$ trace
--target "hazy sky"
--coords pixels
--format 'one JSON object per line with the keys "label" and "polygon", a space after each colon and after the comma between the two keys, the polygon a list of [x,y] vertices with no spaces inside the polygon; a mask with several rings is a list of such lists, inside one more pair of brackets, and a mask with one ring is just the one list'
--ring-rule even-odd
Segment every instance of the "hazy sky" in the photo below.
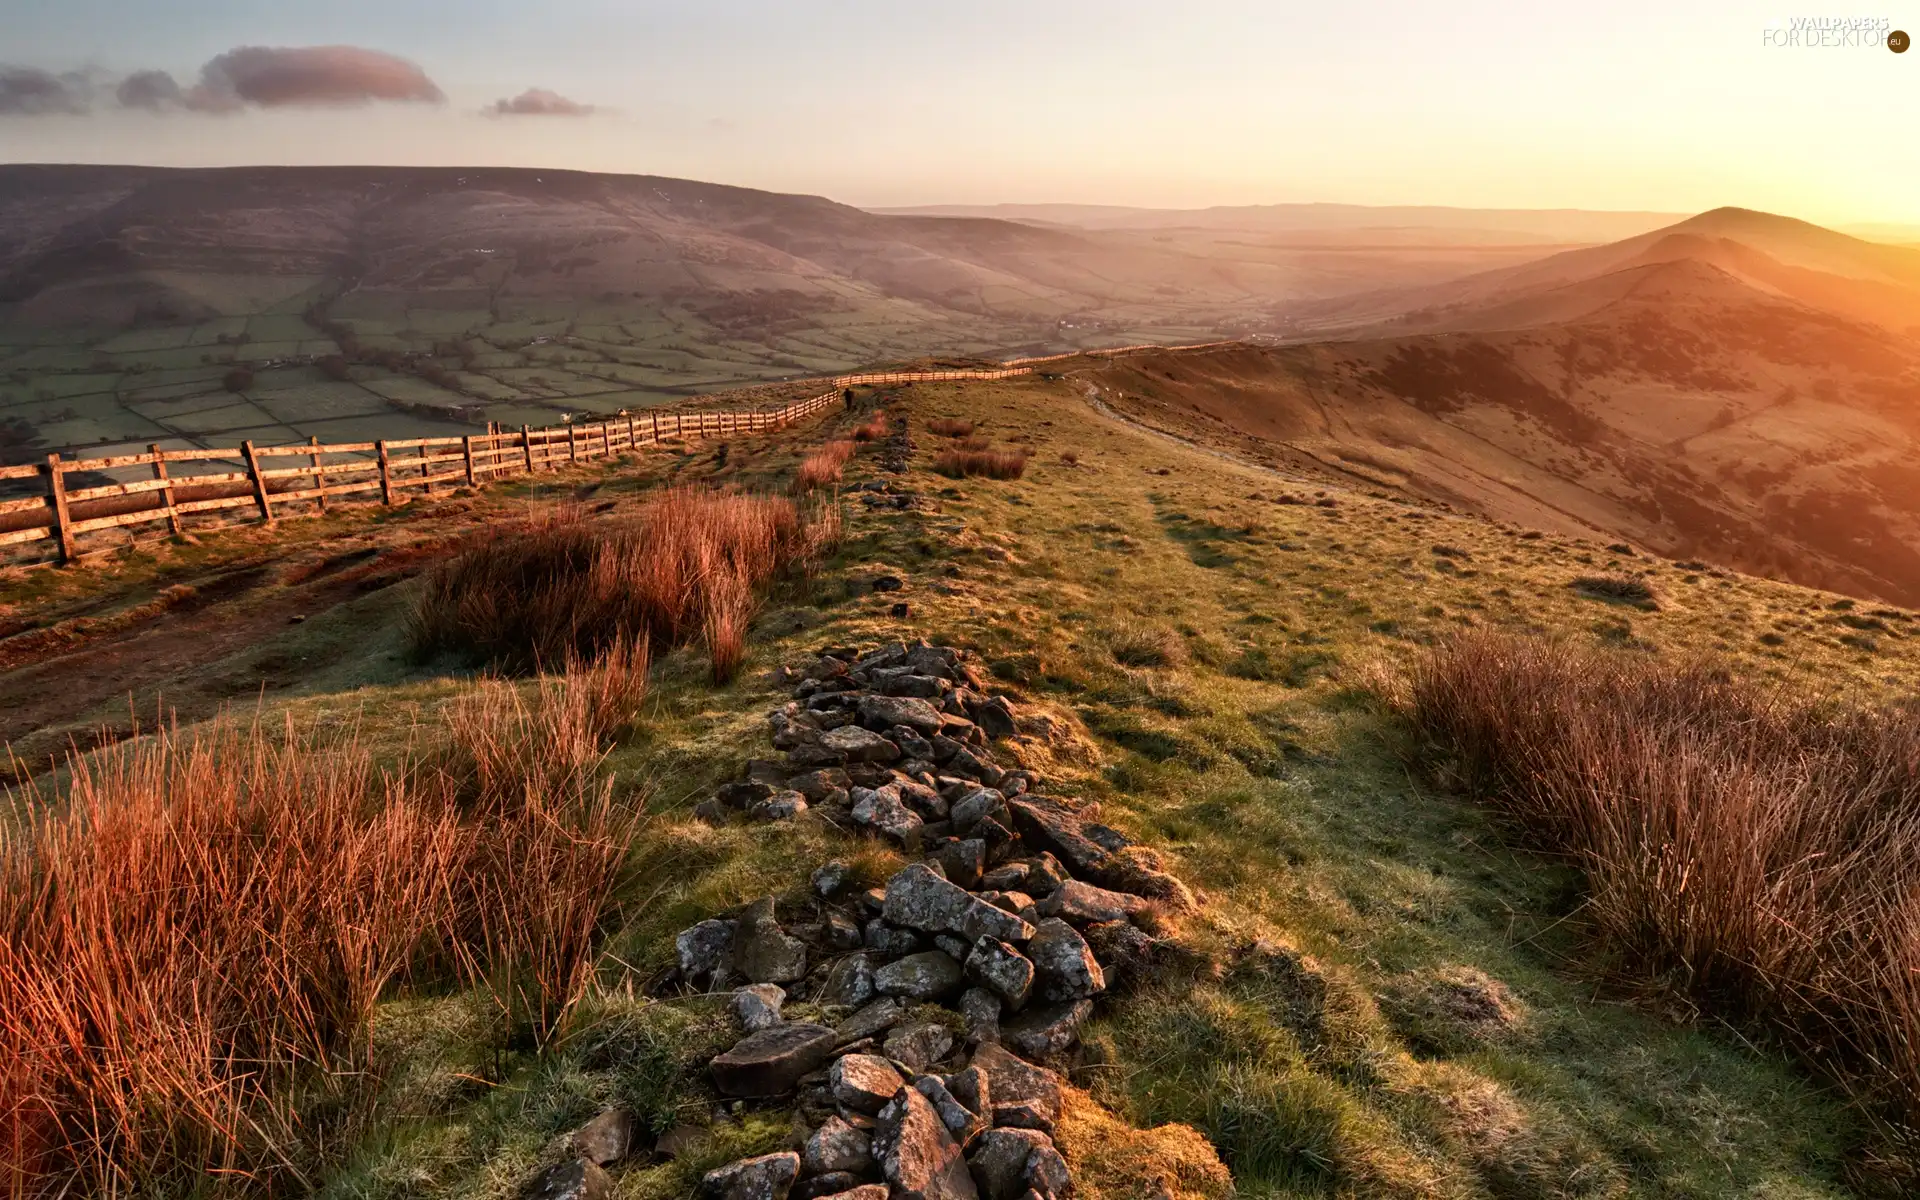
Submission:
{"label": "hazy sky", "polygon": [[[219,164],[269,162],[508,164],[651,173],[822,194],[859,204],[1062,200],[1172,206],[1298,201],[1693,210],[1734,203],[1830,222],[1920,222],[1920,48],[1766,45],[1768,27],[1788,28],[1791,8],[1718,0],[1575,4],[1478,0],[1305,4],[1244,0],[884,0],[541,0],[344,0],[299,4],[241,0],[0,0],[0,116],[0,160]],[[299,108],[306,81],[280,93],[221,57],[238,47],[361,46],[417,63],[432,99]],[[538,88],[595,111],[585,115],[481,115],[485,108]],[[153,110],[126,108],[113,93],[131,72],[169,73]],[[1844,5],[1920,33],[1919,2],[1907,12]],[[568,107],[536,94],[522,108]]]}

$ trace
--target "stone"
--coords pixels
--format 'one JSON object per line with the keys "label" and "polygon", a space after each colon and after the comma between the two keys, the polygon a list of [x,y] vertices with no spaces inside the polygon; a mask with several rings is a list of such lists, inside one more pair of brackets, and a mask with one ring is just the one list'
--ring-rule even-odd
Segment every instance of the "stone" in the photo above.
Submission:
{"label": "stone", "polygon": [[983,1116],[991,1115],[991,1087],[989,1078],[984,1070],[976,1065],[971,1065],[964,1070],[947,1077],[944,1081],[951,1095],[971,1112]]}
{"label": "stone", "polygon": [[871,1002],[856,1011],[835,1029],[840,1044],[844,1045],[879,1035],[903,1020],[907,1014],[907,1007],[897,999],[886,997]]}
{"label": "stone", "polygon": [[1024,1180],[1032,1191],[1052,1200],[1070,1200],[1073,1194],[1072,1179],[1065,1160],[1056,1147],[1050,1143],[1035,1148],[1028,1158],[1023,1175]]}
{"label": "stone", "polygon": [[913,730],[924,738],[929,738],[942,731],[943,719],[940,711],[925,699],[900,696],[867,696],[860,701],[858,709],[860,723],[869,730],[877,732],[888,730],[895,726],[904,726]]}
{"label": "stone", "polygon": [[1005,773],[983,750],[977,752],[961,745],[944,764],[949,771],[975,779],[990,788],[1000,783]]}
{"label": "stone", "polygon": [[847,663],[836,657],[824,655],[800,671],[802,679],[818,682],[845,677],[849,671]]}
{"label": "stone", "polygon": [[1030,1007],[1004,1025],[1001,1032],[1003,1043],[1021,1055],[1043,1062],[1062,1060],[1077,1041],[1080,1029],[1093,1011],[1092,1000],[1082,1000]]}
{"label": "stone", "polygon": [[849,1054],[835,1059],[829,1070],[828,1084],[835,1102],[850,1111],[871,1116],[880,1112],[890,1099],[905,1086],[905,1080],[886,1059],[875,1055]]}
{"label": "stone", "polygon": [[765,784],[776,790],[786,786],[786,774],[780,763],[765,759],[749,759],[745,767],[745,778],[750,782]]}
{"label": "stone", "polygon": [[929,701],[943,698],[951,689],[950,682],[937,677],[907,672],[896,674],[888,674],[886,678],[876,680],[877,689],[890,698],[915,698]]}
{"label": "stone", "polygon": [[931,1075],[918,1075],[912,1081],[912,1086],[928,1099],[954,1139],[964,1148],[975,1136],[987,1127],[985,1119],[961,1103],[951,1093],[942,1079]]}
{"label": "stone", "polygon": [[995,696],[967,706],[967,715],[988,737],[996,740],[1012,737],[1019,731],[1016,713],[1009,701],[1000,696]]}
{"label": "stone", "polygon": [[748,1098],[776,1097],[789,1093],[801,1078],[825,1065],[839,1041],[833,1030],[820,1025],[793,1021],[751,1034],[711,1062],[709,1069],[716,1088],[725,1096]]}
{"label": "stone", "polygon": [[787,750],[786,765],[796,772],[811,772],[817,770],[842,766],[846,761],[845,755],[828,749],[819,744],[800,744]]}
{"label": "stone", "polygon": [[1055,1003],[1087,999],[1105,989],[1104,974],[1084,938],[1065,921],[1056,917],[1042,920],[1024,950],[1034,966],[1036,977],[1034,996],[1042,1001]]}
{"label": "stone", "polygon": [[954,841],[940,847],[935,856],[941,864],[947,879],[959,887],[970,890],[978,886],[984,872],[987,848],[984,840],[967,838]]}
{"label": "stone", "polygon": [[887,1181],[893,1185],[895,1200],[978,1200],[978,1193],[960,1148],[925,1096],[911,1088],[903,1088],[879,1114],[879,1125],[873,1139],[873,1151]]}
{"label": "stone", "polygon": [[900,756],[899,748],[879,734],[866,729],[851,725],[822,734],[819,745],[822,750],[842,756],[846,761],[859,762],[886,763],[897,760]]}
{"label": "stone", "polygon": [[786,997],[784,989],[772,984],[757,984],[739,989],[734,993],[730,1009],[749,1034],[771,1028],[781,1023],[781,1009]]}
{"label": "stone", "polygon": [[864,934],[861,926],[845,913],[830,909],[823,918],[821,928],[822,937],[831,948],[842,951],[860,949],[864,944]]}
{"label": "stone", "polygon": [[984,935],[1015,943],[1025,942],[1033,934],[1033,925],[988,904],[938,874],[923,862],[906,867],[888,881],[883,912],[890,923],[933,933],[952,932],[971,942]]}
{"label": "stone", "polygon": [[884,1184],[869,1184],[852,1188],[848,1190],[821,1197],[820,1200],[889,1200],[889,1188]]}
{"label": "stone", "polygon": [[831,861],[818,867],[811,873],[810,882],[815,893],[823,899],[833,900],[847,890],[852,881],[851,869],[844,863],[837,861]]}
{"label": "stone", "polygon": [[828,768],[804,773],[788,779],[784,786],[789,789],[800,792],[809,802],[817,804],[826,800],[836,791],[847,789],[850,785],[848,773],[841,768]]}
{"label": "stone", "polygon": [[942,933],[935,936],[933,940],[935,947],[948,955],[956,961],[963,963],[972,948],[966,942],[952,934]]}
{"label": "stone", "polygon": [[1072,923],[1083,924],[1128,920],[1151,907],[1149,902],[1137,896],[1105,889],[1075,880],[1066,882],[1039,904],[1038,910],[1044,918],[1061,918]]}
{"label": "stone", "polygon": [[864,1005],[874,997],[874,963],[866,954],[854,954],[841,959],[831,968],[820,998],[823,1002],[856,1008]]}
{"label": "stone", "polygon": [[728,824],[731,811],[728,807],[716,798],[708,798],[695,804],[691,812],[696,819],[713,826],[723,826]]}
{"label": "stone", "polygon": [[778,792],[751,807],[750,814],[754,819],[765,821],[791,820],[808,810],[807,798],[797,791],[788,790]]}
{"label": "stone", "polygon": [[1026,884],[1033,868],[1026,862],[1013,862],[997,868],[983,876],[981,886],[985,890],[1007,892],[1027,890]]}
{"label": "stone", "polygon": [[1010,1121],[1002,1119],[1004,1107],[1008,1107],[1007,1116],[1022,1116],[1032,1121],[1015,1127],[1036,1128],[1050,1133],[1060,1117],[1062,1098],[1059,1076],[1049,1069],[1026,1061],[999,1045],[990,1043],[980,1046],[974,1054],[971,1065],[984,1071],[990,1082],[995,1127],[1010,1125]]}
{"label": "stone", "polygon": [[908,777],[896,773],[891,785],[898,791],[904,803],[929,820],[942,820],[949,816],[949,804],[938,791]]}
{"label": "stone", "polygon": [[1050,895],[1071,878],[1069,872],[1051,853],[1043,852],[1036,857],[1027,860],[1030,870],[1028,883],[1023,889],[1033,896],[1043,898]]}
{"label": "stone", "polygon": [[802,1166],[807,1173],[815,1175],[831,1172],[865,1173],[873,1164],[869,1135],[836,1116],[830,1118],[808,1138],[802,1156]]}
{"label": "stone", "polygon": [[1160,901],[1177,910],[1186,911],[1198,907],[1193,895],[1177,878],[1142,861],[1143,852],[1131,847],[1126,838],[1108,827],[1089,822],[1064,807],[1032,796],[1021,796],[1008,801],[1017,831],[1032,844],[1059,857],[1072,875],[1110,889]]}
{"label": "stone", "polygon": [[716,791],[715,798],[730,807],[737,809],[747,809],[771,796],[775,789],[766,783],[746,781],[744,782],[733,782],[723,785]]}
{"label": "stone", "polygon": [[1016,846],[1015,835],[997,819],[990,817],[981,820],[971,832],[974,836],[985,842],[988,848],[988,862],[997,863],[1004,859]]}
{"label": "stone", "polygon": [[773,898],[767,897],[752,904],[741,918],[735,935],[734,958],[736,969],[753,983],[790,983],[806,978],[807,948],[803,941],[786,933],[778,924]]}
{"label": "stone", "polygon": [[[800,1181],[789,1194],[789,1200],[837,1200],[848,1195],[857,1195],[862,1186],[859,1176],[849,1172],[829,1172],[824,1174],[810,1176]],[[879,1200],[887,1200],[885,1185],[867,1185],[879,1189]]]}
{"label": "stone", "polygon": [[654,1154],[665,1161],[675,1161],[696,1152],[706,1144],[709,1134],[708,1130],[682,1122],[675,1125],[659,1136],[654,1145]]}
{"label": "stone", "polygon": [[1088,926],[1083,932],[1089,946],[1102,968],[1109,990],[1122,980],[1132,983],[1143,979],[1151,968],[1157,944],[1152,937],[1127,921],[1109,921]]}
{"label": "stone", "polygon": [[1002,1011],[1002,1001],[989,989],[974,987],[964,992],[958,1006],[967,1026],[967,1039],[970,1044],[997,1043],[1000,1039],[999,1021]]}
{"label": "stone", "polygon": [[891,925],[881,918],[874,918],[867,923],[864,933],[867,948],[888,959],[899,959],[924,948],[924,940],[917,932]]}
{"label": "stone", "polygon": [[604,1200],[612,1194],[612,1180],[601,1167],[582,1158],[555,1165],[542,1171],[527,1184],[522,1193],[526,1200]]}
{"label": "stone", "polygon": [[851,816],[855,823],[873,828],[884,834],[904,842],[914,836],[924,824],[922,817],[910,809],[901,798],[897,787],[868,788],[855,786],[850,793],[852,803]]}
{"label": "stone", "polygon": [[685,982],[696,986],[706,982],[718,987],[733,968],[732,950],[736,932],[735,922],[708,918],[676,935],[676,948],[680,973]]}
{"label": "stone", "polygon": [[862,908],[876,915],[882,911],[884,904],[885,893],[883,888],[874,887],[866,889],[859,893],[858,900]]}
{"label": "stone", "polygon": [[742,1160],[707,1173],[700,1182],[699,1200],[786,1200],[800,1172],[800,1155],[789,1151]]}
{"label": "stone", "polygon": [[643,1131],[632,1112],[622,1107],[603,1111],[572,1134],[569,1140],[571,1150],[590,1163],[603,1167],[619,1162],[639,1148]]}
{"label": "stone", "polygon": [[950,816],[956,830],[963,835],[971,832],[981,821],[1004,810],[1005,798],[999,791],[990,788],[974,787],[952,804]]}
{"label": "stone", "polygon": [[[903,762],[913,762],[917,763],[930,761],[932,756],[932,746],[921,733],[907,726],[897,725],[885,731],[886,736],[899,747],[903,756]],[[903,765],[895,768],[904,770]],[[911,770],[903,773],[911,775]]]}
{"label": "stone", "polygon": [[1007,1007],[1016,1010],[1023,1006],[1031,995],[1035,974],[1035,964],[1009,944],[990,937],[982,937],[974,945],[964,964],[964,971],[967,979],[989,989],[1004,1001]]}
{"label": "stone", "polygon": [[917,1072],[924,1071],[950,1054],[955,1044],[954,1035],[945,1026],[931,1022],[920,1022],[910,1025],[897,1025],[890,1031],[884,1044],[885,1051],[889,1057]]}
{"label": "stone", "polygon": [[1029,1129],[995,1128],[981,1134],[972,1149],[968,1161],[982,1200],[1018,1200],[1027,1188],[1027,1165],[1033,1154],[1042,1148],[1053,1149],[1051,1138],[1044,1132]]}
{"label": "stone", "polygon": [[937,1000],[958,992],[962,985],[964,977],[961,965],[943,951],[933,950],[909,955],[876,970],[874,980],[876,990],[883,995],[902,996],[918,1001]]}
{"label": "stone", "polygon": [[871,587],[874,592],[898,592],[905,586],[903,581],[900,577],[892,575],[882,575],[874,578],[871,582]]}

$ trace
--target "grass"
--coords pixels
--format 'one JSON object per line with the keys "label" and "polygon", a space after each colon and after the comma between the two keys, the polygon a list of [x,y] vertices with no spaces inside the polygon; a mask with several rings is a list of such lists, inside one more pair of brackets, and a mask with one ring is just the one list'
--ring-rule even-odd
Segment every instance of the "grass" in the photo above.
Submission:
{"label": "grass", "polygon": [[845,466],[857,450],[857,443],[849,440],[834,440],[828,442],[802,460],[795,476],[794,492],[801,493],[832,487],[841,482]]}
{"label": "grass", "polygon": [[1578,865],[1589,896],[1583,915],[1618,970],[1672,992],[1701,1011],[1763,1027],[1902,1128],[1920,1119],[1920,995],[1912,982],[1920,973],[1911,897],[1919,880],[1920,715],[1910,707],[1841,706],[1740,681],[1709,660],[1667,661],[1539,640],[1480,634],[1460,637],[1426,654],[1411,668],[1400,703],[1409,721],[1431,741],[1439,768],[1512,820],[1528,839]]}
{"label": "grass", "polygon": [[889,432],[888,414],[883,410],[873,414],[870,420],[854,429],[850,437],[856,442],[877,442],[885,439]]}
{"label": "grass", "polygon": [[973,422],[951,418],[940,417],[931,419],[925,423],[928,431],[937,436],[951,438],[964,438],[972,434],[976,427]]}
{"label": "grass", "polygon": [[941,450],[935,458],[934,469],[940,473],[955,478],[979,476],[1000,480],[1018,479],[1024,474],[1030,457],[1027,450],[990,450],[983,443],[974,448],[960,448]]}
{"label": "grass", "polygon": [[1632,576],[1614,575],[1578,576],[1568,585],[1578,593],[1591,598],[1650,610],[1658,607],[1658,597],[1646,580]]}
{"label": "grass", "polygon": [[836,537],[838,513],[830,507],[807,512],[788,499],[669,488],[624,520],[596,522],[572,507],[546,510],[504,531],[490,532],[431,575],[413,613],[411,628],[415,646],[424,653],[454,650],[520,672],[576,658],[593,659],[620,643],[635,642],[661,650],[705,637],[717,680],[729,679],[740,664],[746,623],[756,606],[756,593],[781,573],[806,566]]}

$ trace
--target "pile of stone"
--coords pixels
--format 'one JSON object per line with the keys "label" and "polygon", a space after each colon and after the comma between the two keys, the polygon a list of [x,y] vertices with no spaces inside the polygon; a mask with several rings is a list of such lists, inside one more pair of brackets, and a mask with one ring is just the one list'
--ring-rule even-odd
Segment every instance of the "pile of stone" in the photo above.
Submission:
{"label": "pile of stone", "polygon": [[914,448],[908,417],[900,416],[893,420],[893,432],[880,449],[879,464],[882,470],[896,474],[904,474],[909,470]]}
{"label": "pile of stone", "polygon": [[[727,990],[745,1036],[709,1067],[715,1088],[728,1099],[792,1102],[810,1131],[797,1149],[731,1164],[706,1176],[701,1194],[714,1200],[1063,1200],[1074,1193],[1067,1166],[1051,1137],[1062,1106],[1058,1069],[1070,1064],[1097,998],[1158,961],[1157,913],[1192,906],[1193,898],[1151,852],[1096,821],[1095,806],[1044,796],[1036,773],[1000,764],[992,744],[1015,734],[1019,717],[1006,698],[990,695],[961,651],[900,643],[866,655],[834,649],[800,672],[793,700],[769,717],[783,763],[758,762],[710,803],[709,816],[787,819],[809,810],[892,841],[919,858],[877,887],[861,888],[843,863],[818,867],[806,898],[785,907],[764,898],[730,917],[704,920],[678,935],[675,986]],[[817,1020],[789,1020],[782,1012],[790,1002],[808,1004]]]}

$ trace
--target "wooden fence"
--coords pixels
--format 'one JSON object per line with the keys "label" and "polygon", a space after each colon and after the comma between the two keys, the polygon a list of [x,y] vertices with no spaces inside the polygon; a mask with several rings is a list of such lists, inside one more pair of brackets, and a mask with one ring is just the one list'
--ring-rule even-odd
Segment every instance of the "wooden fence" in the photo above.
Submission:
{"label": "wooden fence", "polygon": [[[862,373],[834,377],[830,390],[777,408],[684,411],[670,408],[618,414],[602,421],[461,436],[261,447],[245,441],[240,447],[168,450],[151,445],[146,453],[71,460],[52,453],[45,463],[0,467],[0,482],[38,477],[44,481],[44,494],[0,500],[0,548],[28,547],[10,552],[14,562],[76,562],[82,557],[81,538],[109,530],[155,525],[158,537],[184,533],[187,518],[246,509],[270,523],[296,503],[309,513],[325,511],[333,502],[372,498],[391,506],[413,491],[430,492],[437,486],[479,488],[498,480],[616,454],[671,439],[689,440],[757,433],[785,426],[833,407],[847,388],[945,380],[992,380],[1032,374],[1037,364],[1087,355],[1108,356],[1148,350],[1209,348],[1229,342],[1180,347],[1139,346],[1010,360],[998,369]],[[73,486],[72,475],[147,474],[148,478]]]}

